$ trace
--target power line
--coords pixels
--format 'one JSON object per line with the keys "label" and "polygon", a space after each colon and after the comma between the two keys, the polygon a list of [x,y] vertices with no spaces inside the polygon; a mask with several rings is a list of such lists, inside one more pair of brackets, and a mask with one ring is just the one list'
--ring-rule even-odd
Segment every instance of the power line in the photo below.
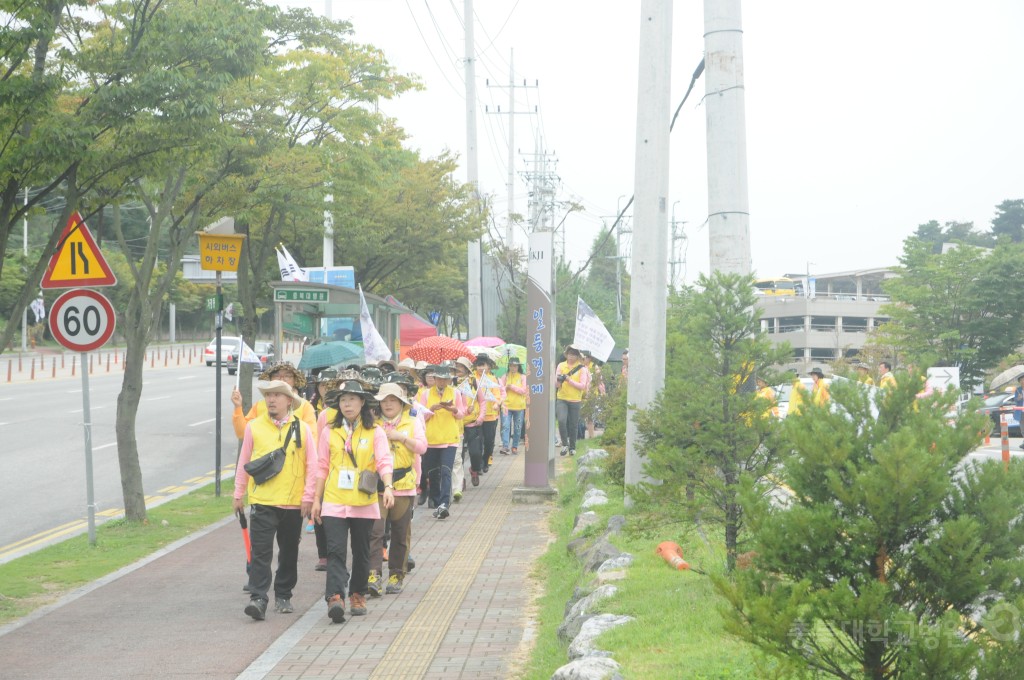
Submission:
{"label": "power line", "polygon": [[444,79],[452,89],[461,99],[465,100],[465,94],[456,87],[447,76],[444,67],[443,69],[435,56],[419,25],[418,21],[409,3],[409,0],[405,0],[406,6],[413,20],[418,33],[432,60],[435,64]]}

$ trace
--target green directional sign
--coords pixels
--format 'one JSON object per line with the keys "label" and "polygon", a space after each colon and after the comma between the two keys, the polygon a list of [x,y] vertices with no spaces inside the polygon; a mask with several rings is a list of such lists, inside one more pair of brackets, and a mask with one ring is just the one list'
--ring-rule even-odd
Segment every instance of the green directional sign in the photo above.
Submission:
{"label": "green directional sign", "polygon": [[208,311],[216,311],[216,297],[209,297],[205,299],[205,309]]}
{"label": "green directional sign", "polygon": [[274,292],[274,302],[328,302],[328,291],[321,290],[301,289],[276,289]]}

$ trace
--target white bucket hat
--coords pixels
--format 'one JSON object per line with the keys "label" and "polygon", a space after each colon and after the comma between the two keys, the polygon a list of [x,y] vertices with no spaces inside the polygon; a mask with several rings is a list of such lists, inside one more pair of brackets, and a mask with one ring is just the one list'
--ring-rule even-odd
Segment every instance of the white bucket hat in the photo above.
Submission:
{"label": "white bucket hat", "polygon": [[395,397],[408,406],[411,403],[405,395],[405,391],[399,384],[393,383],[383,383],[380,387],[375,398],[379,401],[383,401],[386,397],[391,396]]}

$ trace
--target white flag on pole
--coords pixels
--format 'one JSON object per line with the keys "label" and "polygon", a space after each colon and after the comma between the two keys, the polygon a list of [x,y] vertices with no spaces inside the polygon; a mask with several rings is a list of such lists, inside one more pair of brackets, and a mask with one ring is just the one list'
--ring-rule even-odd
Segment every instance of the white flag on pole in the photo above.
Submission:
{"label": "white flag on pole", "polygon": [[287,260],[279,249],[275,249],[279,266],[279,269],[282,281],[291,281],[293,280],[290,274],[289,264]]}
{"label": "white flag on pole", "polygon": [[360,324],[363,341],[364,353],[367,362],[378,362],[392,359],[392,352],[375,327],[372,319],[360,284],[359,288],[360,300]]}
{"label": "white flag on pole", "polygon": [[45,304],[43,298],[39,297],[32,302],[30,306],[31,311],[35,314],[35,322],[38,323],[42,321],[45,317]]}
{"label": "white flag on pole", "polygon": [[[282,280],[300,282],[304,282],[308,281],[308,276],[305,270],[299,267],[294,258],[282,243],[278,245],[278,260],[282,270]],[[287,278],[284,274],[287,269]]]}
{"label": "white flag on pole", "polygon": [[595,312],[579,297],[578,302],[575,331],[573,345],[580,349],[588,350],[594,358],[602,362],[606,362],[615,346],[615,341]]}

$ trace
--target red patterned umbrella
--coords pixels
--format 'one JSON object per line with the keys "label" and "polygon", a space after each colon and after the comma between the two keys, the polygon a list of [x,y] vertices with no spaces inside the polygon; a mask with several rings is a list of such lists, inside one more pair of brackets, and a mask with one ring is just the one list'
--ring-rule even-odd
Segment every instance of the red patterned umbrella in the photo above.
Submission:
{"label": "red patterned umbrella", "polygon": [[418,361],[425,361],[432,364],[437,364],[445,360],[454,360],[460,357],[466,357],[472,361],[476,357],[460,340],[446,336],[434,336],[423,338],[418,341],[408,350],[407,355]]}

